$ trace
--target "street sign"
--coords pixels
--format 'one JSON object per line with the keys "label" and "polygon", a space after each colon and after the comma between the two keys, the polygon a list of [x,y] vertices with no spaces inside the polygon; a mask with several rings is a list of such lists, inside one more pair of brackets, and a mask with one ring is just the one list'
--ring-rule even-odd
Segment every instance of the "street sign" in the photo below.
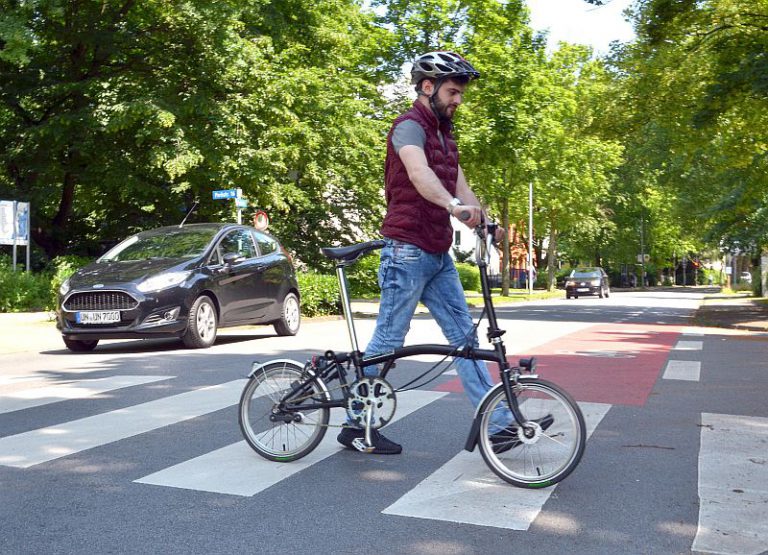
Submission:
{"label": "street sign", "polygon": [[244,198],[236,198],[235,201],[236,207],[240,209],[245,208],[247,208],[248,204],[248,200]]}
{"label": "street sign", "polygon": [[262,231],[266,230],[269,224],[269,220],[268,216],[266,212],[262,210],[258,210],[253,216],[253,225],[257,230]]}
{"label": "street sign", "polygon": [[214,200],[230,199],[238,198],[238,189],[230,189],[226,190],[215,190],[211,193]]}

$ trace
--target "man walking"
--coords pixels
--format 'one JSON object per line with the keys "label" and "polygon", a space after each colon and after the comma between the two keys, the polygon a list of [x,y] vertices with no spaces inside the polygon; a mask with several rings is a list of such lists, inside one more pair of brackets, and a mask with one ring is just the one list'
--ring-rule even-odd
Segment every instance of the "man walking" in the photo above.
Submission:
{"label": "man walking", "polygon": [[[479,201],[468,185],[459,163],[459,153],[452,134],[452,119],[461,102],[467,84],[480,76],[470,63],[456,53],[443,51],[424,54],[414,61],[411,74],[418,96],[411,109],[395,120],[387,138],[387,154],[385,168],[385,187],[387,210],[381,230],[387,244],[382,251],[378,278],[381,291],[381,304],[375,332],[366,350],[366,357],[386,352],[402,346],[418,303],[423,302],[440,326],[450,345],[460,348],[467,345],[479,346],[457,271],[448,253],[454,236],[449,216],[465,212],[464,224],[471,229],[482,222],[483,212]],[[487,367],[470,360],[458,359],[457,367],[464,389],[473,405],[477,406],[492,384]],[[373,429],[373,454],[399,454],[403,448]],[[339,442],[353,450],[359,445],[365,431],[346,426],[338,436]],[[515,429],[500,430],[498,441],[508,440]],[[368,367],[374,376],[376,368]]]}

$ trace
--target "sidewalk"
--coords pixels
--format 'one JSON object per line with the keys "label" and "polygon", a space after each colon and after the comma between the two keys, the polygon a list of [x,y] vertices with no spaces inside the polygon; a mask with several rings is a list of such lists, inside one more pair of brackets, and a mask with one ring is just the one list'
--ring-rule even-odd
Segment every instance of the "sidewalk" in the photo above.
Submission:
{"label": "sidewalk", "polygon": [[761,332],[768,332],[768,302],[756,300],[750,297],[738,295],[713,294],[706,297],[694,316],[694,323],[698,326],[727,328]]}

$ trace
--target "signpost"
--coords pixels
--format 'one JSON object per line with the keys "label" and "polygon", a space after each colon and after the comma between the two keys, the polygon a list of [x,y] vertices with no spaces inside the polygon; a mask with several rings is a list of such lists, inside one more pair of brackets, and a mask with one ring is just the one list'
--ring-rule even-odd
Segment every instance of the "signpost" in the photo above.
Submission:
{"label": "signpost", "polygon": [[246,208],[248,204],[246,199],[242,198],[242,189],[238,188],[236,189],[232,189],[216,190],[212,191],[212,198],[215,200],[223,200],[234,199],[237,213],[237,223],[242,224],[242,208]]}

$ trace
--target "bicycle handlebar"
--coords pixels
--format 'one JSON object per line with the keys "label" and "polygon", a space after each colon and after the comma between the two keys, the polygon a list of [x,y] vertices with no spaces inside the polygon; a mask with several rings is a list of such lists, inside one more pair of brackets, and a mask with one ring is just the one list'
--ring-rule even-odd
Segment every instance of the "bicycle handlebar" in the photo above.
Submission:
{"label": "bicycle handlebar", "polygon": [[[495,231],[499,224],[492,222],[486,222],[484,218],[478,226],[476,226],[475,232],[479,234],[482,238],[487,233],[491,236],[494,244],[496,243],[495,238]],[[469,220],[471,216],[470,212],[466,210],[462,210],[457,217],[461,221],[465,221]]]}

